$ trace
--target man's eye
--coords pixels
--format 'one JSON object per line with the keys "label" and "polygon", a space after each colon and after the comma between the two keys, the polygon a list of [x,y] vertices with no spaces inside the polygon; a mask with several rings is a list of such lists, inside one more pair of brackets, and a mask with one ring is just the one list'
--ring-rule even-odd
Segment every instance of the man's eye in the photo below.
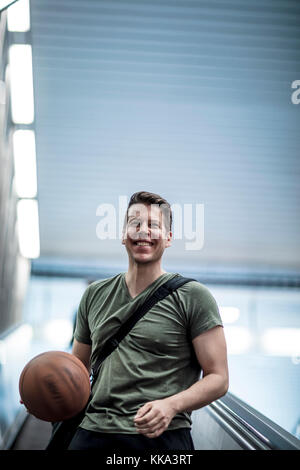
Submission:
{"label": "man's eye", "polygon": [[150,226],[152,228],[159,228],[159,224],[157,223],[151,223]]}
{"label": "man's eye", "polygon": [[133,220],[129,222],[129,225],[133,226],[137,226],[139,223],[139,221],[137,220]]}

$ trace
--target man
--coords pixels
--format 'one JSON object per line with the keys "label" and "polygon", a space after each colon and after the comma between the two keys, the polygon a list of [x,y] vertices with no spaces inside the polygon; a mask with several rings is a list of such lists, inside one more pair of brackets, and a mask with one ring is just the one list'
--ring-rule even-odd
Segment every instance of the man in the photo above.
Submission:
{"label": "man", "polygon": [[[190,412],[210,403],[225,394],[228,388],[228,374],[226,346],[221,320],[216,302],[206,287],[194,280],[178,288],[175,292],[156,304],[134,327],[109,357],[102,364],[99,375],[93,389],[93,398],[86,414],[69,447],[70,450],[101,449],[128,450],[132,449],[191,450],[193,445],[190,433],[191,423]],[[89,369],[96,359],[96,351],[118,328],[160,285],[178,274],[166,272],[162,267],[162,257],[165,249],[171,246],[172,232],[172,215],[169,203],[158,195],[142,191],[132,195],[127,209],[122,242],[126,247],[129,262],[127,271],[111,278],[93,282],[85,292],[79,306],[72,353],[80,359]],[[202,368],[203,378],[199,379]]]}

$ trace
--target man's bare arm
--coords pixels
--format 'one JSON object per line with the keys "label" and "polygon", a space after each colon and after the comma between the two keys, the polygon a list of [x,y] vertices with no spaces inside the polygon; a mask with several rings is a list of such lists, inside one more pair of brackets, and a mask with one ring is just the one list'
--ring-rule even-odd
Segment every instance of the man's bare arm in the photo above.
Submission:
{"label": "man's bare arm", "polygon": [[157,400],[147,403],[139,409],[137,414],[134,420],[137,430],[148,437],[156,437],[166,430],[174,416],[179,412],[196,410],[210,403],[224,395],[228,389],[228,371],[226,345],[223,328],[219,326],[211,329],[197,336],[193,341],[193,346],[198,360],[203,370],[203,378],[184,391],[161,400]]}
{"label": "man's bare arm", "polygon": [[87,369],[90,374],[90,367],[91,349],[91,345],[86,344],[80,342],[75,339],[74,340],[72,350],[72,354],[74,355],[81,360]]}
{"label": "man's bare arm", "polygon": [[203,407],[224,395],[228,391],[229,380],[226,345],[223,329],[220,325],[207,331],[198,336],[193,340],[193,344],[196,355],[203,372],[203,378],[195,383],[188,389],[176,395],[169,397],[173,404],[177,413],[183,411],[192,411]]}

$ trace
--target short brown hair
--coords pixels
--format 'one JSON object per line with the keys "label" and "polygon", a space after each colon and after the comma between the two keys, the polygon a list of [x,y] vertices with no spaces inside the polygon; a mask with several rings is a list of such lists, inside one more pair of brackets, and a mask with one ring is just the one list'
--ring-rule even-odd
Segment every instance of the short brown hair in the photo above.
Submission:
{"label": "short brown hair", "polygon": [[128,211],[130,207],[134,204],[141,203],[149,205],[154,204],[162,206],[163,212],[165,216],[165,220],[170,222],[167,228],[170,232],[172,228],[172,212],[171,207],[167,200],[157,194],[144,191],[140,191],[133,194],[130,199],[128,205],[126,213],[126,221],[128,221]]}

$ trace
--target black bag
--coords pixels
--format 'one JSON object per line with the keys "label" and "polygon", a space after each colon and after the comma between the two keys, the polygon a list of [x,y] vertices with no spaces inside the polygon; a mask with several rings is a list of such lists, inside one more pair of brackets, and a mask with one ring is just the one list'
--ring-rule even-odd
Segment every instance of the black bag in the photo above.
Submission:
{"label": "black bag", "polygon": [[[97,378],[100,367],[105,358],[109,356],[122,340],[129,332],[137,322],[140,319],[154,306],[154,304],[163,299],[185,283],[195,280],[193,279],[184,277],[179,275],[162,284],[144,304],[138,308],[124,324],[122,324],[117,333],[110,338],[105,344],[103,348],[99,351],[98,358],[95,365],[92,369],[91,380],[91,390]],[[83,419],[88,408],[93,394],[91,393],[88,403],[82,411],[70,419],[52,424],[52,434],[46,450],[66,450],[68,447],[78,427]]]}

